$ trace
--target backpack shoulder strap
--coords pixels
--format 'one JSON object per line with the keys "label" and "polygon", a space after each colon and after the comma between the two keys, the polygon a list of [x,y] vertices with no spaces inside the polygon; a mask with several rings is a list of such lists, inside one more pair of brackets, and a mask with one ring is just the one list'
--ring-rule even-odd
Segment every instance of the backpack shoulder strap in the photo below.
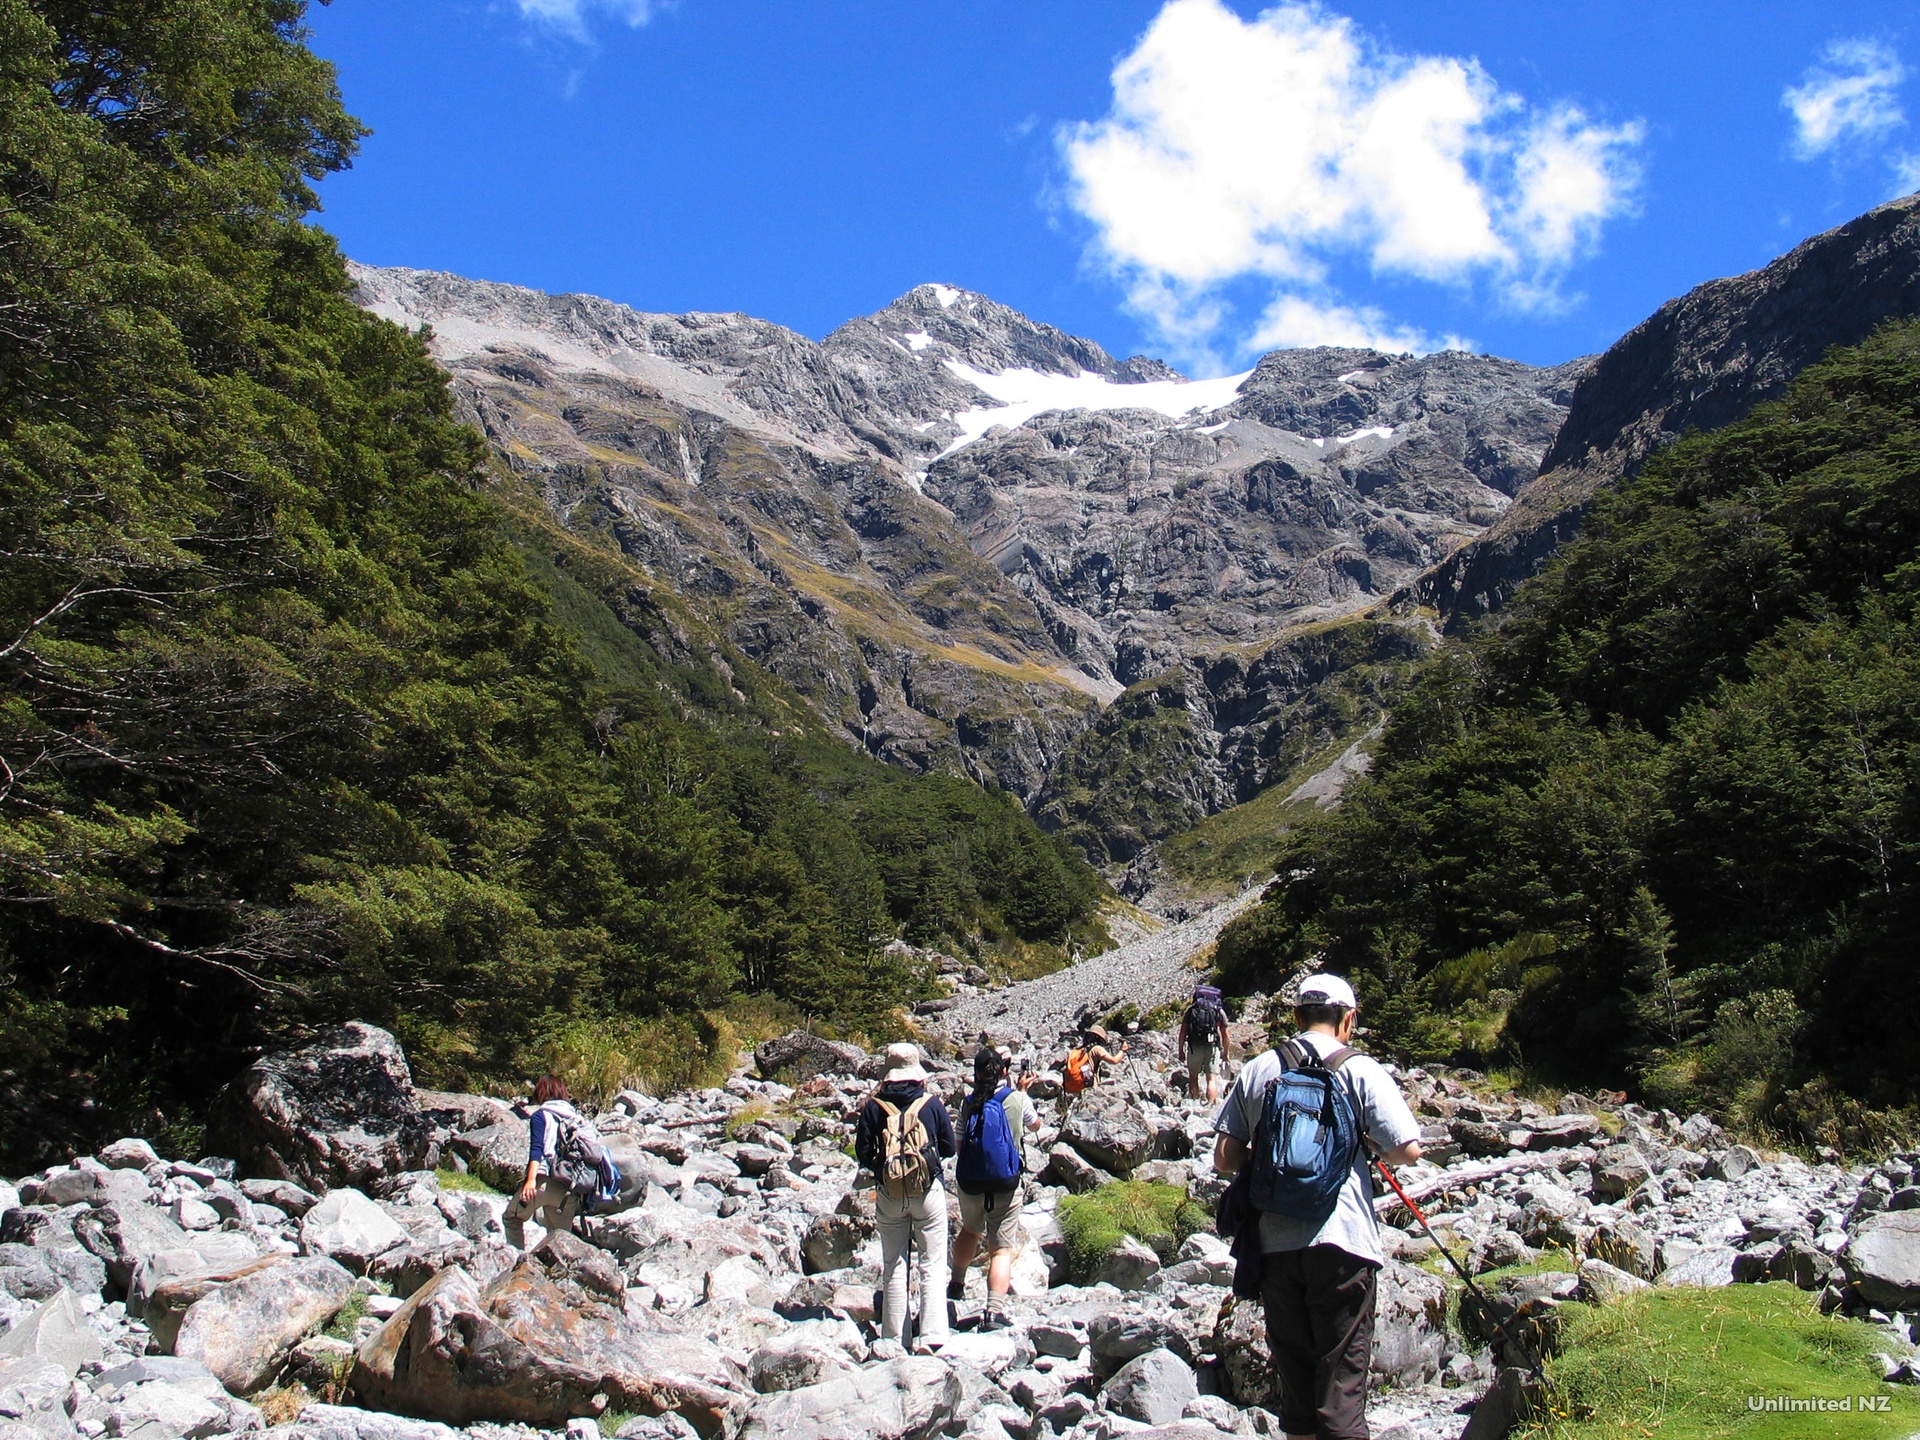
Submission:
{"label": "backpack shoulder strap", "polygon": [[1320,1063],[1324,1068],[1331,1072],[1337,1072],[1341,1066],[1357,1052],[1350,1047],[1343,1046],[1328,1054]]}
{"label": "backpack shoulder strap", "polygon": [[1283,1042],[1277,1047],[1281,1055],[1283,1072],[1300,1068],[1306,1063],[1307,1057],[1306,1048],[1296,1039],[1290,1039]]}
{"label": "backpack shoulder strap", "polygon": [[932,1096],[924,1092],[908,1105],[903,1113],[906,1119],[917,1118],[920,1112]]}
{"label": "backpack shoulder strap", "polygon": [[876,1096],[872,1102],[879,1106],[888,1120],[901,1114],[900,1108],[890,1102]]}

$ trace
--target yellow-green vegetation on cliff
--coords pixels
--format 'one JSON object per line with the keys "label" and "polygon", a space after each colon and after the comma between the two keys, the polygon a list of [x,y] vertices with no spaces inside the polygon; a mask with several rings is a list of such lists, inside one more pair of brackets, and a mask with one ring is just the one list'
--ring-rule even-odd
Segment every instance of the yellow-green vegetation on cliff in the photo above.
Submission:
{"label": "yellow-green vegetation on cliff", "polygon": [[333,240],[307,223],[314,181],[345,164],[359,135],[325,66],[304,48],[299,0],[154,0],[83,6],[0,3],[0,555],[0,1147],[11,1171],[163,1112],[180,1124],[258,1048],[350,1016],[395,1029],[427,1084],[516,1083],[581,1025],[661,1035],[684,1023],[690,1057],[741,996],[776,994],[794,1014],[877,1026],[926,982],[886,955],[886,939],[1066,941],[1095,915],[1100,882],[1006,799],[959,776],[903,773],[827,739],[792,692],[721,644],[615,555],[561,540],[487,472],[484,442],[460,417],[420,337],[360,310]]}
{"label": "yellow-green vegetation on cliff", "polygon": [[1783,399],[1724,429],[1675,444],[1622,489],[1599,498],[1579,539],[1519,593],[1500,628],[1434,664],[1385,729],[1371,773],[1336,811],[1303,824],[1283,844],[1278,870],[1291,878],[1221,937],[1219,964],[1239,984],[1310,962],[1353,975],[1381,1040],[1410,1057],[1521,1065],[1549,1079],[1605,1084],[1625,1073],[1658,1105],[1717,1108],[1749,1125],[1809,1144],[1870,1145],[1907,1131],[1920,1089],[1920,1003],[1909,980],[1920,857],[1920,365],[1920,327],[1907,321],[1808,368]]}
{"label": "yellow-green vegetation on cliff", "polygon": [[[1062,755],[1035,810],[1039,820],[1098,864],[1124,864],[1154,845],[1260,796],[1265,806],[1255,825],[1268,818],[1302,778],[1304,763],[1325,753],[1329,760],[1376,722],[1404,689],[1426,654],[1431,639],[1423,620],[1363,616],[1293,628],[1260,647],[1236,647],[1204,655],[1128,690]],[[1235,849],[1233,861],[1264,873],[1270,867],[1278,830]]]}

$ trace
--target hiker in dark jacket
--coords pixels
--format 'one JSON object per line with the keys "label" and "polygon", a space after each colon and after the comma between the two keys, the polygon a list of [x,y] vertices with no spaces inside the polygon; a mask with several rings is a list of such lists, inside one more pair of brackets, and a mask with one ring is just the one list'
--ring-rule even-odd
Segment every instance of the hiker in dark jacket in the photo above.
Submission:
{"label": "hiker in dark jacket", "polygon": [[[945,1292],[947,1279],[948,1213],[941,1161],[957,1152],[951,1117],[940,1100],[926,1089],[927,1075],[914,1044],[901,1043],[887,1046],[882,1084],[861,1108],[856,1125],[856,1160],[876,1177],[876,1219],[882,1245],[883,1301],[882,1336],[899,1341],[904,1337],[909,1282],[908,1255],[910,1240],[919,1251],[921,1267],[917,1349],[928,1353],[943,1344],[950,1328]],[[911,1156],[889,1153],[889,1125],[924,1132],[916,1165]]]}
{"label": "hiker in dark jacket", "polygon": [[1208,1105],[1217,1107],[1220,1101],[1224,1068],[1229,1048],[1229,1033],[1220,990],[1215,986],[1201,985],[1195,988],[1192,1001],[1182,1017],[1179,1028],[1179,1045],[1182,1062],[1188,1071],[1188,1097],[1194,1099],[1201,1098],[1203,1086]]}

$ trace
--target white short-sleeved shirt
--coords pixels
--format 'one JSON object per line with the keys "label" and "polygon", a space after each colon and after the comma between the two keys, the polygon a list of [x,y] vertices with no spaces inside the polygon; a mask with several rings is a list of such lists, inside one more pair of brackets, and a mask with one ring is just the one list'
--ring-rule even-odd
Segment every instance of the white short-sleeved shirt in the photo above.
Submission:
{"label": "white short-sleeved shirt", "polygon": [[[1377,1218],[1373,1210],[1369,1155],[1362,1145],[1332,1215],[1320,1225],[1271,1214],[1261,1214],[1262,1250],[1271,1253],[1329,1243],[1376,1265],[1383,1261]],[[1420,1137],[1420,1126],[1395,1082],[1378,1062],[1357,1052],[1344,1062],[1334,1078],[1346,1087],[1364,1136],[1381,1152],[1388,1152]],[[1216,1119],[1216,1130],[1249,1144],[1260,1123],[1267,1086],[1283,1072],[1278,1048],[1263,1052],[1245,1064],[1227,1094]],[[1323,1058],[1340,1048],[1337,1038],[1310,1031],[1296,1038]]]}

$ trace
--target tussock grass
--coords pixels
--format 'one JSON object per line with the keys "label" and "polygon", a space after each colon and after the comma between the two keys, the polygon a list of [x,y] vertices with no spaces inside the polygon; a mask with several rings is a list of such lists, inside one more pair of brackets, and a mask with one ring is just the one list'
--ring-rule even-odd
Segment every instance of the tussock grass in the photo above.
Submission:
{"label": "tussock grass", "polygon": [[470,1172],[441,1168],[434,1173],[442,1191],[475,1193],[485,1195],[496,1195],[501,1194],[477,1175]]}
{"label": "tussock grass", "polygon": [[1089,1278],[1101,1260],[1119,1246],[1123,1238],[1129,1235],[1154,1249],[1164,1261],[1170,1259],[1182,1240],[1208,1227],[1208,1214],[1179,1187],[1149,1181],[1114,1181],[1081,1195],[1063,1198],[1056,1216],[1068,1242],[1070,1270],[1080,1282]]}
{"label": "tussock grass", "polygon": [[[1543,1440],[1589,1440],[1625,1436],[1678,1440],[1803,1440],[1828,1434],[1854,1440],[1890,1440],[1920,1431],[1920,1395],[1882,1383],[1872,1352],[1886,1348],[1885,1339],[1867,1324],[1820,1316],[1811,1297],[1786,1284],[1708,1289],[1656,1289],[1600,1307],[1567,1306],[1562,1352],[1548,1367],[1557,1386],[1550,1401],[1556,1412],[1527,1432]],[[1748,1409],[1749,1396],[1848,1399],[1848,1411],[1756,1412]],[[1860,1396],[1888,1397],[1888,1412],[1860,1411]]]}

